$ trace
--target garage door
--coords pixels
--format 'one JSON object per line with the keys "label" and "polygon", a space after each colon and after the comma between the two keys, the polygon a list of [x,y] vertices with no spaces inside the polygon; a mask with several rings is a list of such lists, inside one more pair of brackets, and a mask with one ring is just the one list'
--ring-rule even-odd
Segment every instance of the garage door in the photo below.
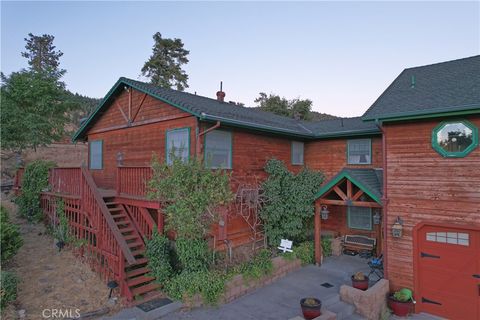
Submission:
{"label": "garage door", "polygon": [[417,239],[418,243],[417,272],[417,291],[416,295],[417,305],[417,311],[426,312],[450,319],[473,320],[480,320],[480,231],[432,226],[423,226],[419,231]]}

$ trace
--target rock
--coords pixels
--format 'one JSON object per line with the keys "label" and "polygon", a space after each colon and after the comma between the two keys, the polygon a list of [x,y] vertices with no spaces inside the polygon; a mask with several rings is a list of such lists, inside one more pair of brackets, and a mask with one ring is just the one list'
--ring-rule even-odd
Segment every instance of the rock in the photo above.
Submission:
{"label": "rock", "polygon": [[22,309],[20,310],[18,310],[18,314],[20,318],[25,318],[26,316],[26,310]]}
{"label": "rock", "polygon": [[377,283],[367,290],[365,291],[360,290],[347,285],[342,285],[340,288],[340,296],[341,300],[354,305],[356,309],[356,312],[370,320],[379,320],[386,307],[386,299],[389,292],[389,281],[381,278]]}
{"label": "rock", "polygon": [[107,305],[111,306],[115,306],[118,300],[118,298],[116,297],[111,297],[109,300],[108,298]]}

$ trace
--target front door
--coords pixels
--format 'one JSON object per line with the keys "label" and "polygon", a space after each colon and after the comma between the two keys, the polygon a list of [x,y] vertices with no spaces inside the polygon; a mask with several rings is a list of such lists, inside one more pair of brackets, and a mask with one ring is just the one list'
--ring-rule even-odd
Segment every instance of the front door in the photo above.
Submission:
{"label": "front door", "polygon": [[480,232],[468,229],[458,229],[454,227],[441,227],[427,225],[418,230],[417,274],[417,291],[415,296],[417,301],[417,312],[425,312],[441,316],[449,319],[474,320],[480,320]]}

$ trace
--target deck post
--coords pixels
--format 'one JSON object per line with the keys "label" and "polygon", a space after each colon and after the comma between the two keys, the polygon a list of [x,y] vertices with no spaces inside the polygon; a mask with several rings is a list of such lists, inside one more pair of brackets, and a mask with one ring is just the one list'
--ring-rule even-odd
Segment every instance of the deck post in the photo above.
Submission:
{"label": "deck post", "polygon": [[321,246],[321,225],[320,210],[321,206],[319,202],[317,201],[315,202],[314,223],[314,241],[315,257],[315,261],[316,265],[320,266],[321,264],[322,249]]}

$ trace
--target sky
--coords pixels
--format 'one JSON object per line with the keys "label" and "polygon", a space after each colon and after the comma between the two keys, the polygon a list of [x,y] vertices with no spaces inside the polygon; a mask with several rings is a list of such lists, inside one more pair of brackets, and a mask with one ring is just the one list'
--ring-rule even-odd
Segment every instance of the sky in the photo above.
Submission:
{"label": "sky", "polygon": [[314,110],[339,116],[359,116],[370,106],[404,68],[429,64],[476,55],[480,53],[480,2],[361,2],[107,2],[1,2],[1,71],[6,74],[28,67],[26,59],[21,57],[27,33],[55,35],[54,43],[64,54],[61,60],[61,67],[67,70],[64,80],[69,90],[93,97],[103,97],[120,76],[143,80],[139,72],[152,51],[154,32],[161,32],[163,37],[182,39],[189,53],[189,63],[184,68],[189,76],[189,92],[214,98],[222,80],[227,101],[243,102],[247,106],[255,106],[254,100],[260,92],[275,93],[290,99],[297,98],[312,99]]}

